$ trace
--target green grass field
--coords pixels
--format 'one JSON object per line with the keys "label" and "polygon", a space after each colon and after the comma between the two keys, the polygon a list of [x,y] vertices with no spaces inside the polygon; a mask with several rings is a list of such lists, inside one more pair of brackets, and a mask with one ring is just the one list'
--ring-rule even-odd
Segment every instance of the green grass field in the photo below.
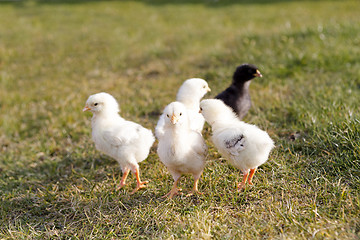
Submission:
{"label": "green grass field", "polygon": [[[0,239],[276,239],[360,239],[360,5],[358,1],[319,1],[213,0],[195,1],[134,0],[130,1],[0,1]],[[229,84],[235,67],[246,62],[257,64],[264,77],[255,79],[251,85],[253,107],[244,120],[267,130],[276,143],[268,162],[260,167],[254,178],[254,185],[240,193],[236,193],[236,182],[241,180],[241,172],[227,164],[210,142],[211,128],[205,124],[204,135],[210,149],[206,167],[199,184],[201,196],[186,196],[193,183],[192,176],[183,176],[180,185],[184,192],[172,200],[160,198],[172,187],[172,178],[157,156],[155,143],[147,160],[140,164],[142,180],[151,180],[146,190],[130,195],[136,180],[132,174],[125,189],[115,190],[121,174],[117,162],[97,151],[91,139],[90,114],[82,112],[87,96],[105,90],[119,101],[123,117],[153,129],[163,108],[174,99],[178,88],[185,79],[199,77],[207,80],[213,91],[204,98],[212,98]]]}

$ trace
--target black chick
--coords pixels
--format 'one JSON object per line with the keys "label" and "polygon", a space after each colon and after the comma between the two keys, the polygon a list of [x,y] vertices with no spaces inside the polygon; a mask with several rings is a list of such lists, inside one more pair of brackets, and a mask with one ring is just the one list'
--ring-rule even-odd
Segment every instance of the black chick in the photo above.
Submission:
{"label": "black chick", "polygon": [[233,75],[233,80],[231,85],[225,90],[216,96],[215,98],[223,101],[226,105],[230,106],[237,115],[239,119],[242,119],[247,113],[251,106],[251,100],[250,96],[249,91],[250,80],[256,77],[262,77],[260,72],[255,65],[249,64],[243,64],[238,66],[236,70]]}

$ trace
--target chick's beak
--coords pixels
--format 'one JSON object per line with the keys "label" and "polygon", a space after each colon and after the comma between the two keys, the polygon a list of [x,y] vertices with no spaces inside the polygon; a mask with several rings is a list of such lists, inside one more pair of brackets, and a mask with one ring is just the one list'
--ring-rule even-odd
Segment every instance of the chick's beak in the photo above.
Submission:
{"label": "chick's beak", "polygon": [[174,113],[171,117],[171,122],[172,124],[176,124],[178,121],[179,120],[177,116],[176,117]]}
{"label": "chick's beak", "polygon": [[209,92],[211,92],[211,89],[208,87],[205,89]]}
{"label": "chick's beak", "polygon": [[262,75],[259,70],[256,70],[256,73],[253,75],[257,77],[262,77]]}
{"label": "chick's beak", "polygon": [[83,112],[91,110],[91,108],[87,106],[86,106],[83,108]]}

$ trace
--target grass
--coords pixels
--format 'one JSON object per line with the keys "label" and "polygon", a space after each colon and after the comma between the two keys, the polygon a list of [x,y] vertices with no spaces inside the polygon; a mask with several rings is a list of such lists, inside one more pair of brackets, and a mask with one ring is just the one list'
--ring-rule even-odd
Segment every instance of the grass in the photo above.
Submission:
{"label": "grass", "polygon": [[[360,28],[358,15],[360,7],[357,1],[209,1],[139,1],[18,1],[0,2],[0,199],[0,239],[141,239],[145,238],[166,239],[355,239],[360,237],[360,116],[359,112],[360,74]],[[244,120],[267,130],[277,144],[267,163],[261,166],[254,179],[254,186],[248,187],[241,194],[235,191],[235,182],[241,178],[240,172],[227,164],[210,142],[211,128],[206,124],[204,132],[210,151],[199,188],[205,195],[186,197],[186,190],[191,188],[193,179],[189,176],[182,177],[181,185],[185,192],[171,201],[159,198],[169,191],[172,184],[171,177],[158,158],[155,144],[147,160],[141,163],[142,178],[150,181],[148,188],[131,196],[128,194],[135,185],[135,178],[131,176],[125,189],[114,191],[119,181],[120,169],[115,161],[96,151],[91,139],[90,115],[80,112],[88,96],[104,90],[115,96],[120,103],[122,116],[153,129],[164,106],[174,100],[177,89],[186,78],[201,77],[208,81],[213,92],[205,97],[212,97],[227,86],[236,66],[245,62],[256,63],[265,77],[253,81],[251,88],[253,107]]]}

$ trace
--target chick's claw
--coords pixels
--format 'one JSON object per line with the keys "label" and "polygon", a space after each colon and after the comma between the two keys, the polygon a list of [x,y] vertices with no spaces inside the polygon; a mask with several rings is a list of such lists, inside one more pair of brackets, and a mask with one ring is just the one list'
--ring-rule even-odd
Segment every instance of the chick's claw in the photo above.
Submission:
{"label": "chick's claw", "polygon": [[118,191],[124,187],[125,185],[126,184],[121,182],[120,185],[115,189]]}
{"label": "chick's claw", "polygon": [[135,193],[139,190],[147,187],[145,184],[149,183],[149,181],[144,181],[139,183],[138,183],[136,188],[130,193],[131,195]]}
{"label": "chick's claw", "polygon": [[244,187],[245,189],[245,183],[239,183],[237,187],[237,191],[240,192],[241,192]]}
{"label": "chick's claw", "polygon": [[203,195],[203,193],[197,190],[192,190],[189,194],[185,195],[188,197],[194,195]]}
{"label": "chick's claw", "polygon": [[170,200],[171,199],[176,195],[179,194],[177,193],[182,191],[182,189],[180,188],[175,187],[177,188],[172,188],[170,192],[163,196],[162,197],[162,198],[166,198],[167,196]]}

